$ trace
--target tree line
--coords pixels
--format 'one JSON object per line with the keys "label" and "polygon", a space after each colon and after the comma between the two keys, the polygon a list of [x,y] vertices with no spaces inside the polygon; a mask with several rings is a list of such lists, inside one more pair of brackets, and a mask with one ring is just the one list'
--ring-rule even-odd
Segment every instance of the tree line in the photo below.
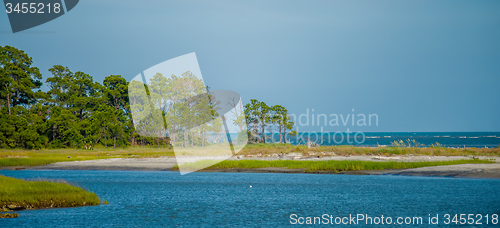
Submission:
{"label": "tree line", "polygon": [[[67,66],[55,65],[48,71],[52,74],[42,83],[42,75],[39,69],[33,65],[33,60],[23,51],[11,46],[0,46],[0,119],[0,148],[20,148],[29,149],[52,148],[89,148],[97,146],[110,147],[119,147],[139,145],[152,145],[166,147],[171,144],[170,137],[144,137],[136,131],[144,131],[143,123],[134,123],[132,110],[137,107],[131,107],[129,100],[129,82],[119,75],[106,76],[102,83],[94,81],[92,76],[82,71],[73,72]],[[247,128],[244,132],[255,142],[267,142],[271,136],[265,132],[279,132],[279,142],[287,142],[287,134],[293,133],[293,124],[290,120],[287,111],[283,106],[277,105],[270,107],[261,101],[252,100],[238,114],[238,118],[233,122],[239,126],[245,126],[241,122],[246,121]],[[183,138],[189,138],[192,146],[206,144],[206,141],[197,141],[202,135],[191,132],[185,132],[181,134],[173,135],[173,142]],[[150,86],[150,91],[164,89],[161,85],[166,81],[163,77],[156,77]],[[172,126],[173,122],[168,123],[169,117],[164,112],[162,117],[165,124]],[[182,80],[191,75],[183,75],[175,82],[182,86]],[[40,90],[44,82],[48,86],[48,92]],[[163,102],[152,96],[152,101]],[[141,86],[132,84],[132,87]],[[159,133],[166,135],[165,131]]]}
{"label": "tree line", "polygon": [[294,124],[290,117],[286,108],[280,105],[269,106],[265,102],[254,99],[251,99],[250,103],[246,104],[244,109],[249,135],[254,136],[254,142],[266,143],[266,139],[273,141],[271,142],[287,143],[287,139],[288,135],[296,135],[297,131],[292,131]]}

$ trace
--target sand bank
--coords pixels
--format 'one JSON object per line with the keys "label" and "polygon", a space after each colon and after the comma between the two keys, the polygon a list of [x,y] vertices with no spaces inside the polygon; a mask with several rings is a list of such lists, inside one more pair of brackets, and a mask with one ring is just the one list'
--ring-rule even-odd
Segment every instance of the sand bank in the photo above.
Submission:
{"label": "sand bank", "polygon": [[69,170],[124,170],[147,171],[167,171],[171,169],[176,163],[176,159],[172,157],[161,157],[159,158],[144,158],[140,159],[132,158],[116,158],[108,159],[90,160],[82,161],[62,162],[46,165],[28,168],[30,169],[46,169]]}
{"label": "sand bank", "polygon": [[[443,166],[425,167],[421,168],[398,170],[376,170],[337,172],[314,172],[322,174],[334,174],[379,175],[400,175],[423,176],[458,177],[491,178],[500,178],[500,158],[482,157],[475,157],[481,159],[495,159],[497,163],[491,164],[467,164]],[[169,171],[177,162],[175,157],[161,157],[159,158],[119,158],[95,160],[67,162],[63,162],[34,167],[21,167],[28,169],[46,169],[69,170],[124,170],[147,171]],[[472,159],[472,157],[452,156],[393,156],[389,157],[379,156],[343,156],[321,157],[297,157],[289,156],[279,157],[275,156],[271,157],[248,157],[239,156],[230,158],[230,160],[246,159],[259,160],[276,160],[280,159],[293,160],[309,160],[313,161],[332,160],[347,160],[376,161],[380,162],[391,161],[413,162],[418,161],[440,161],[464,159]],[[292,169],[272,167],[264,168],[247,169],[241,168],[203,170],[203,172],[242,172],[265,173],[304,173],[305,169]],[[199,157],[191,160],[208,159],[218,160],[217,157]],[[192,159],[184,158],[178,160],[189,161]],[[17,167],[4,167],[12,169]]]}

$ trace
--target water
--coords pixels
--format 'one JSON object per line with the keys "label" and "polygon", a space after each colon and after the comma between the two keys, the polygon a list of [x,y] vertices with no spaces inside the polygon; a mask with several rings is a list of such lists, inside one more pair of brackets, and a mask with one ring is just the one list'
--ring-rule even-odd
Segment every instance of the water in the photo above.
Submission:
{"label": "water", "polygon": [[[438,143],[446,147],[471,147],[482,148],[486,147],[491,148],[500,146],[500,132],[365,132],[361,134],[350,133],[349,140],[346,133],[322,132],[301,132],[298,136],[290,137],[290,142],[295,145],[300,142],[303,146],[307,140],[314,141],[323,145],[345,145],[364,146],[375,147],[379,145],[386,145],[390,146],[392,142],[402,140],[406,142],[406,139],[415,140],[425,146],[429,146]],[[275,141],[279,141],[279,135],[274,135]]]}
{"label": "water", "polygon": [[[71,226],[100,227],[168,227],[172,226],[191,227],[277,227],[290,226],[290,214],[296,214],[300,216],[321,216],[326,213],[335,217],[359,214],[367,214],[374,217],[383,215],[393,218],[411,216],[422,217],[426,227],[428,215],[451,213],[480,214],[500,214],[500,180],[389,176],[322,175],[306,174],[237,173],[194,173],[182,176],[175,172],[101,171],[35,171],[31,170],[15,171],[0,170],[0,174],[18,178],[37,178],[64,179],[96,193],[103,200],[107,200],[110,204],[89,207],[67,208],[19,211],[20,217],[15,219],[2,219],[0,223],[6,227],[67,227]],[[445,226],[440,216],[439,224],[432,227]],[[363,223],[357,227],[365,227]]]}

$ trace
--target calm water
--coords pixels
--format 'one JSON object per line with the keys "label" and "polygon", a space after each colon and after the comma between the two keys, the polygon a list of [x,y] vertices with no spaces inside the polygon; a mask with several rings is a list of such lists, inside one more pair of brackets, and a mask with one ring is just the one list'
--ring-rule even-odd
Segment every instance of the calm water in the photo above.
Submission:
{"label": "calm water", "polygon": [[[439,143],[446,147],[475,147],[479,148],[490,147],[500,147],[500,132],[364,132],[364,138],[362,134],[350,133],[349,141],[346,133],[318,132],[316,133],[306,132],[294,137],[290,137],[291,144],[298,144],[300,141],[302,145],[308,140],[315,141],[324,145],[343,145],[366,146],[377,146],[377,142],[380,145],[391,145],[391,142],[402,140],[405,141],[408,139],[417,141],[425,146],[430,146],[433,144]],[[277,134],[275,137],[276,141],[280,140]]]}
{"label": "calm water", "polygon": [[66,227],[70,226],[89,227],[99,226],[126,227],[159,227],[172,226],[195,227],[273,227],[291,226],[290,215],[294,213],[300,216],[321,216],[326,213],[335,216],[349,216],[349,214],[367,214],[374,217],[383,215],[392,217],[419,216],[427,222],[428,214],[462,213],[473,214],[500,214],[500,180],[439,178],[390,176],[319,175],[307,174],[203,173],[194,173],[182,176],[175,172],[100,171],[8,171],[2,170],[0,174],[20,178],[37,178],[64,179],[96,193],[103,200],[107,200],[110,204],[90,207],[19,211],[20,218],[0,220],[0,224],[5,227]]}

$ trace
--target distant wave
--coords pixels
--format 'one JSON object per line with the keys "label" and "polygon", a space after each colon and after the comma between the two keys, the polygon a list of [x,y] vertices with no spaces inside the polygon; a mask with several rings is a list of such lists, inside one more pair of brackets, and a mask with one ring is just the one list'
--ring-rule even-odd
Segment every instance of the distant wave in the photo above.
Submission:
{"label": "distant wave", "polygon": [[[323,139],[322,145],[343,145],[366,146],[373,146],[377,141],[380,145],[385,144],[390,144],[389,141],[400,140],[406,141],[415,139],[419,143],[427,146],[438,143],[446,147],[465,147],[472,147],[481,148],[486,146],[489,147],[497,147],[500,142],[500,132],[483,132],[485,133],[477,132],[442,132],[430,133],[424,132],[420,133],[408,132],[410,133],[402,132],[389,132],[377,133],[367,132],[362,137],[360,134],[356,135],[350,135],[352,140],[354,136],[359,141],[359,139],[364,137],[366,140],[361,143],[351,142],[347,142],[344,132],[344,139],[341,143],[337,142],[339,140],[338,135],[328,134],[323,131],[324,135],[320,132],[306,132],[303,137],[300,133],[298,136],[291,136],[290,138],[292,143],[294,144],[298,143],[302,139],[307,140],[307,135],[311,135],[314,136],[316,134]],[[331,140],[336,139],[337,141]]]}

